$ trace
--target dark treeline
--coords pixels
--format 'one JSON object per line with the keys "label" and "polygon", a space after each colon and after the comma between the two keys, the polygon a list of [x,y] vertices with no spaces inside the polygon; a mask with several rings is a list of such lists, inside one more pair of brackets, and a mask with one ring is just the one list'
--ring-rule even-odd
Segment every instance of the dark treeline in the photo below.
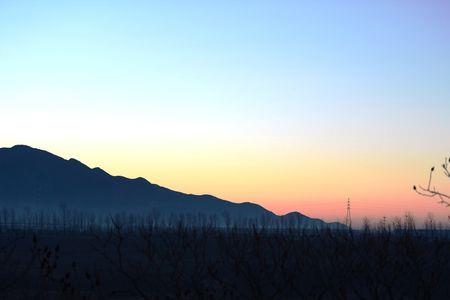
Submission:
{"label": "dark treeline", "polygon": [[[206,218],[203,223],[188,223],[186,218],[161,221],[155,215],[142,219],[124,214],[102,218],[62,211],[52,215],[44,215],[42,222],[38,214],[5,213],[0,238],[0,299],[244,299],[448,299],[450,292],[450,240],[446,230],[438,230],[433,220],[428,220],[427,230],[418,230],[413,218],[409,216],[389,222],[383,220],[373,225],[366,221],[361,230],[306,229],[295,226],[272,227],[261,223],[236,226],[217,227]],[[14,219],[20,226],[14,228]],[[24,224],[32,224],[27,227],[19,227]]]}
{"label": "dark treeline", "polygon": [[26,230],[38,232],[44,232],[49,231],[54,232],[86,232],[90,231],[94,228],[101,230],[110,230],[114,225],[112,221],[114,220],[131,230],[136,230],[140,228],[149,226],[170,227],[178,226],[180,223],[187,227],[201,227],[210,226],[220,228],[229,228],[233,227],[244,228],[248,228],[253,226],[267,228],[279,229],[280,228],[323,229],[327,227],[336,228],[346,226],[336,223],[310,222],[300,218],[287,219],[289,218],[272,218],[266,215],[258,218],[233,218],[229,213],[225,212],[219,215],[215,214],[196,213],[161,214],[157,209],[147,213],[140,214],[121,212],[123,213],[106,214],[99,214],[69,209],[66,205],[61,205],[58,209],[43,211],[37,211],[27,208],[17,210],[9,208],[5,208],[0,209],[0,231],[15,229]]}

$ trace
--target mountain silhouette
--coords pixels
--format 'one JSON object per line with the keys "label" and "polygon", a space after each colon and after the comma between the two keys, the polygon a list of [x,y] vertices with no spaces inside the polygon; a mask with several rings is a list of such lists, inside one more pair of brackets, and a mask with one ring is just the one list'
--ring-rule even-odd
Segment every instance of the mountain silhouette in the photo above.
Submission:
{"label": "mountain silhouette", "polygon": [[91,168],[75,159],[66,160],[49,152],[22,145],[18,145],[10,148],[0,148],[0,207],[49,211],[57,209],[63,204],[71,209],[102,214],[107,214],[123,212],[144,214],[156,211],[162,215],[177,214],[198,214],[213,215],[217,217],[226,215],[233,219],[258,219],[263,218],[276,219],[304,224],[308,226],[322,226],[328,224],[318,219],[313,219],[296,212],[282,216],[278,216],[259,205],[247,202],[241,203],[236,203],[220,199],[210,195],[199,195],[187,194],[171,190],[149,182],[143,178],[130,179],[122,176],[113,176],[99,168]]}

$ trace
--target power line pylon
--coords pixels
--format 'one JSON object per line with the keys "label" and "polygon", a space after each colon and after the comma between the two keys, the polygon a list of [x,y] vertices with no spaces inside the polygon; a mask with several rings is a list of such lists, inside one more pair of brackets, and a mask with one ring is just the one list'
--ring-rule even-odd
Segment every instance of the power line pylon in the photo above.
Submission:
{"label": "power line pylon", "polygon": [[347,211],[346,215],[345,224],[350,230],[352,225],[351,214],[351,209],[350,200],[348,197],[347,206]]}

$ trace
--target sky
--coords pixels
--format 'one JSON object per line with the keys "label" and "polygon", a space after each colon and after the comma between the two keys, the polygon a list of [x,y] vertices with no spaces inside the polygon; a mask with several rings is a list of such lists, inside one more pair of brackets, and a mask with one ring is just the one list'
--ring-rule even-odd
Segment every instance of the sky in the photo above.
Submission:
{"label": "sky", "polygon": [[[91,167],[99,166],[111,174],[146,178],[151,182],[188,193],[213,195],[236,202],[253,201],[279,214],[295,211],[330,221],[344,221],[347,201],[350,196],[355,223],[366,216],[374,220],[411,213],[419,219],[430,213],[445,222],[450,209],[412,193],[412,184],[425,184],[430,166],[441,165],[444,158],[450,156],[450,1],[423,1],[299,1],[238,0],[216,1],[39,1],[1,0],[0,6],[0,147],[22,144],[44,149],[66,158],[77,158]],[[436,183],[442,191],[450,191],[450,180],[438,175]]]}

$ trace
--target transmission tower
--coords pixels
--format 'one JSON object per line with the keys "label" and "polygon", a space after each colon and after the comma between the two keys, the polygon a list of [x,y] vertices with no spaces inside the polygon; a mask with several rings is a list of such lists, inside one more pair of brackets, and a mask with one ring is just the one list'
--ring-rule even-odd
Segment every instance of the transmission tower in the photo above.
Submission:
{"label": "transmission tower", "polygon": [[345,224],[350,230],[352,225],[351,214],[351,209],[350,200],[348,197],[347,206],[347,211],[346,215]]}

